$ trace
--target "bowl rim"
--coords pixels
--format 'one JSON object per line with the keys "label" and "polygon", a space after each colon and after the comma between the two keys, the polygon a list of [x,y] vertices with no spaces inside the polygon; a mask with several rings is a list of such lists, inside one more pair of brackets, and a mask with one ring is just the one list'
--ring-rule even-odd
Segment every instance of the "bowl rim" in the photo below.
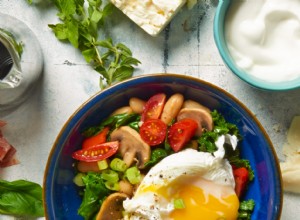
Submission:
{"label": "bowl rim", "polygon": [[261,80],[257,78],[253,77],[248,73],[237,66],[234,60],[231,56],[228,50],[225,37],[225,18],[228,11],[233,0],[220,0],[217,7],[214,18],[213,27],[213,32],[214,40],[220,55],[226,66],[230,71],[240,79],[245,82],[254,87],[259,89],[271,91],[287,91],[296,89],[300,89],[300,76],[294,80],[282,82],[270,82]]}
{"label": "bowl rim", "polygon": [[190,80],[205,85],[214,89],[222,93],[227,96],[243,109],[246,113],[250,115],[252,120],[257,125],[266,141],[268,143],[269,149],[272,153],[274,160],[275,167],[274,168],[278,176],[279,190],[280,192],[278,196],[279,205],[276,220],[280,219],[282,213],[283,201],[283,188],[282,177],[278,157],[272,142],[266,131],[262,125],[248,107],[233,95],[222,88],[216,85],[202,79],[187,75],[180,74],[176,73],[154,73],[150,74],[146,74],[135,76],[131,78],[115,84],[109,87],[104,89],[97,92],[80,105],[69,117],[63,125],[56,138],[53,144],[49,153],[46,165],[44,172],[43,183],[43,194],[42,192],[43,200],[43,204],[45,212],[45,218],[50,219],[48,215],[49,211],[48,212],[46,197],[47,199],[47,193],[49,186],[47,186],[47,180],[49,176],[50,167],[55,165],[52,164],[54,158],[53,155],[54,155],[61,138],[71,122],[75,119],[78,113],[83,110],[85,106],[102,93],[116,88],[125,83],[130,83],[130,82],[145,78],[156,78],[156,79],[168,77],[171,78],[180,78],[184,80]]}

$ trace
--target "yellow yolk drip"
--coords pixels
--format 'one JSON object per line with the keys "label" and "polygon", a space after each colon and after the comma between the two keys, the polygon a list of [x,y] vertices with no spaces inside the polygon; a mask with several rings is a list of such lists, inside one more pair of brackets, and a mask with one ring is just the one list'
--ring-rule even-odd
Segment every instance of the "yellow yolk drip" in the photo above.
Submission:
{"label": "yellow yolk drip", "polygon": [[[137,196],[140,196],[147,192],[151,192],[157,194],[157,195],[172,204],[176,199],[181,199],[184,203],[184,208],[176,209],[171,212],[169,218],[173,220],[181,220],[185,219],[192,220],[197,220],[201,219],[210,220],[236,220],[238,215],[239,200],[234,191],[226,196],[221,196],[217,197],[214,195],[205,191],[202,187],[177,182],[177,184],[172,183],[172,184],[164,186],[150,185],[141,187],[139,193],[138,191]],[[226,187],[219,185],[215,185],[214,183],[210,183],[211,189],[215,189],[212,191],[220,191],[225,190],[226,192]],[[159,203],[161,201],[156,201]]]}
{"label": "yellow yolk drip", "polygon": [[202,189],[191,185],[187,185],[182,187],[178,193],[178,197],[184,201],[184,209],[176,209],[170,214],[171,219],[178,220],[186,219],[193,220],[203,219],[208,220],[226,219],[227,220],[236,220],[238,215],[239,201],[235,194],[230,195],[225,198],[217,198],[212,195],[208,195],[206,196]]}

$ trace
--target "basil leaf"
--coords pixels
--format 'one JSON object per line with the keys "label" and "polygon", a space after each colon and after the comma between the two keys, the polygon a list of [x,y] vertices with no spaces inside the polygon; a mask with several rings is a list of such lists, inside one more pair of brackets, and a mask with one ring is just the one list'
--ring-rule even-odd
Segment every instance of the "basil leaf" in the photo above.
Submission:
{"label": "basil leaf", "polygon": [[4,180],[0,180],[0,213],[2,214],[18,216],[31,217],[40,217],[44,216],[44,213],[42,197],[42,188],[39,184],[24,180],[18,180],[10,182]]}

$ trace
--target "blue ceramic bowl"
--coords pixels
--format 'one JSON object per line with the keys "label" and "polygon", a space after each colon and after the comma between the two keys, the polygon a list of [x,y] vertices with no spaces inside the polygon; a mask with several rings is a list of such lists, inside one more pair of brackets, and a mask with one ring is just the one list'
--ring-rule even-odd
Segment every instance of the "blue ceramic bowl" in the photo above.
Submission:
{"label": "blue ceramic bowl", "polygon": [[256,204],[252,219],[275,220],[280,219],[282,204],[282,190],[281,175],[278,160],[272,144],[268,136],[263,128],[252,113],[237,99],[225,91],[207,82],[194,78],[176,74],[153,74],[134,78],[115,85],[98,93],[82,105],[67,121],[58,136],[50,153],[46,168],[44,179],[44,205],[46,218],[52,220],[68,219],[73,220],[82,218],[77,215],[77,210],[81,202],[76,186],[72,181],[74,174],[73,160],[71,156],[72,152],[80,148],[83,138],[81,134],[88,127],[96,125],[109,115],[112,111],[122,106],[127,105],[129,98],[134,96],[139,98],[146,99],[159,92],[163,92],[167,94],[172,94],[178,92],[182,93],[186,99],[192,99],[206,105],[211,109],[217,109],[230,122],[236,124],[239,128],[243,137],[241,152],[243,158],[249,159],[255,173],[255,179],[250,185],[246,195],[246,199],[254,199]]}
{"label": "blue ceramic bowl", "polygon": [[300,88],[300,78],[291,81],[281,82],[267,82],[257,78],[247,73],[243,70],[239,68],[236,64],[234,60],[231,56],[227,46],[225,35],[225,21],[227,12],[233,0],[220,0],[217,8],[214,20],[214,37],[216,45],[223,60],[226,66],[238,77],[242,80],[251,85],[257,88],[273,91],[282,91],[295,89]]}

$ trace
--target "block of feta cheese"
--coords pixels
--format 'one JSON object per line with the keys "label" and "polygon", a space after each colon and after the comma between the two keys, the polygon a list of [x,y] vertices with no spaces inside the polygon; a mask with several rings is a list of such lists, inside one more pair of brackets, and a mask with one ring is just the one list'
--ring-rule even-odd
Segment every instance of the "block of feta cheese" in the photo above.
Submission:
{"label": "block of feta cheese", "polygon": [[158,35],[171,20],[174,16],[182,7],[186,2],[186,0],[111,0],[112,3],[118,8],[134,22],[143,29],[149,34],[153,36]]}

